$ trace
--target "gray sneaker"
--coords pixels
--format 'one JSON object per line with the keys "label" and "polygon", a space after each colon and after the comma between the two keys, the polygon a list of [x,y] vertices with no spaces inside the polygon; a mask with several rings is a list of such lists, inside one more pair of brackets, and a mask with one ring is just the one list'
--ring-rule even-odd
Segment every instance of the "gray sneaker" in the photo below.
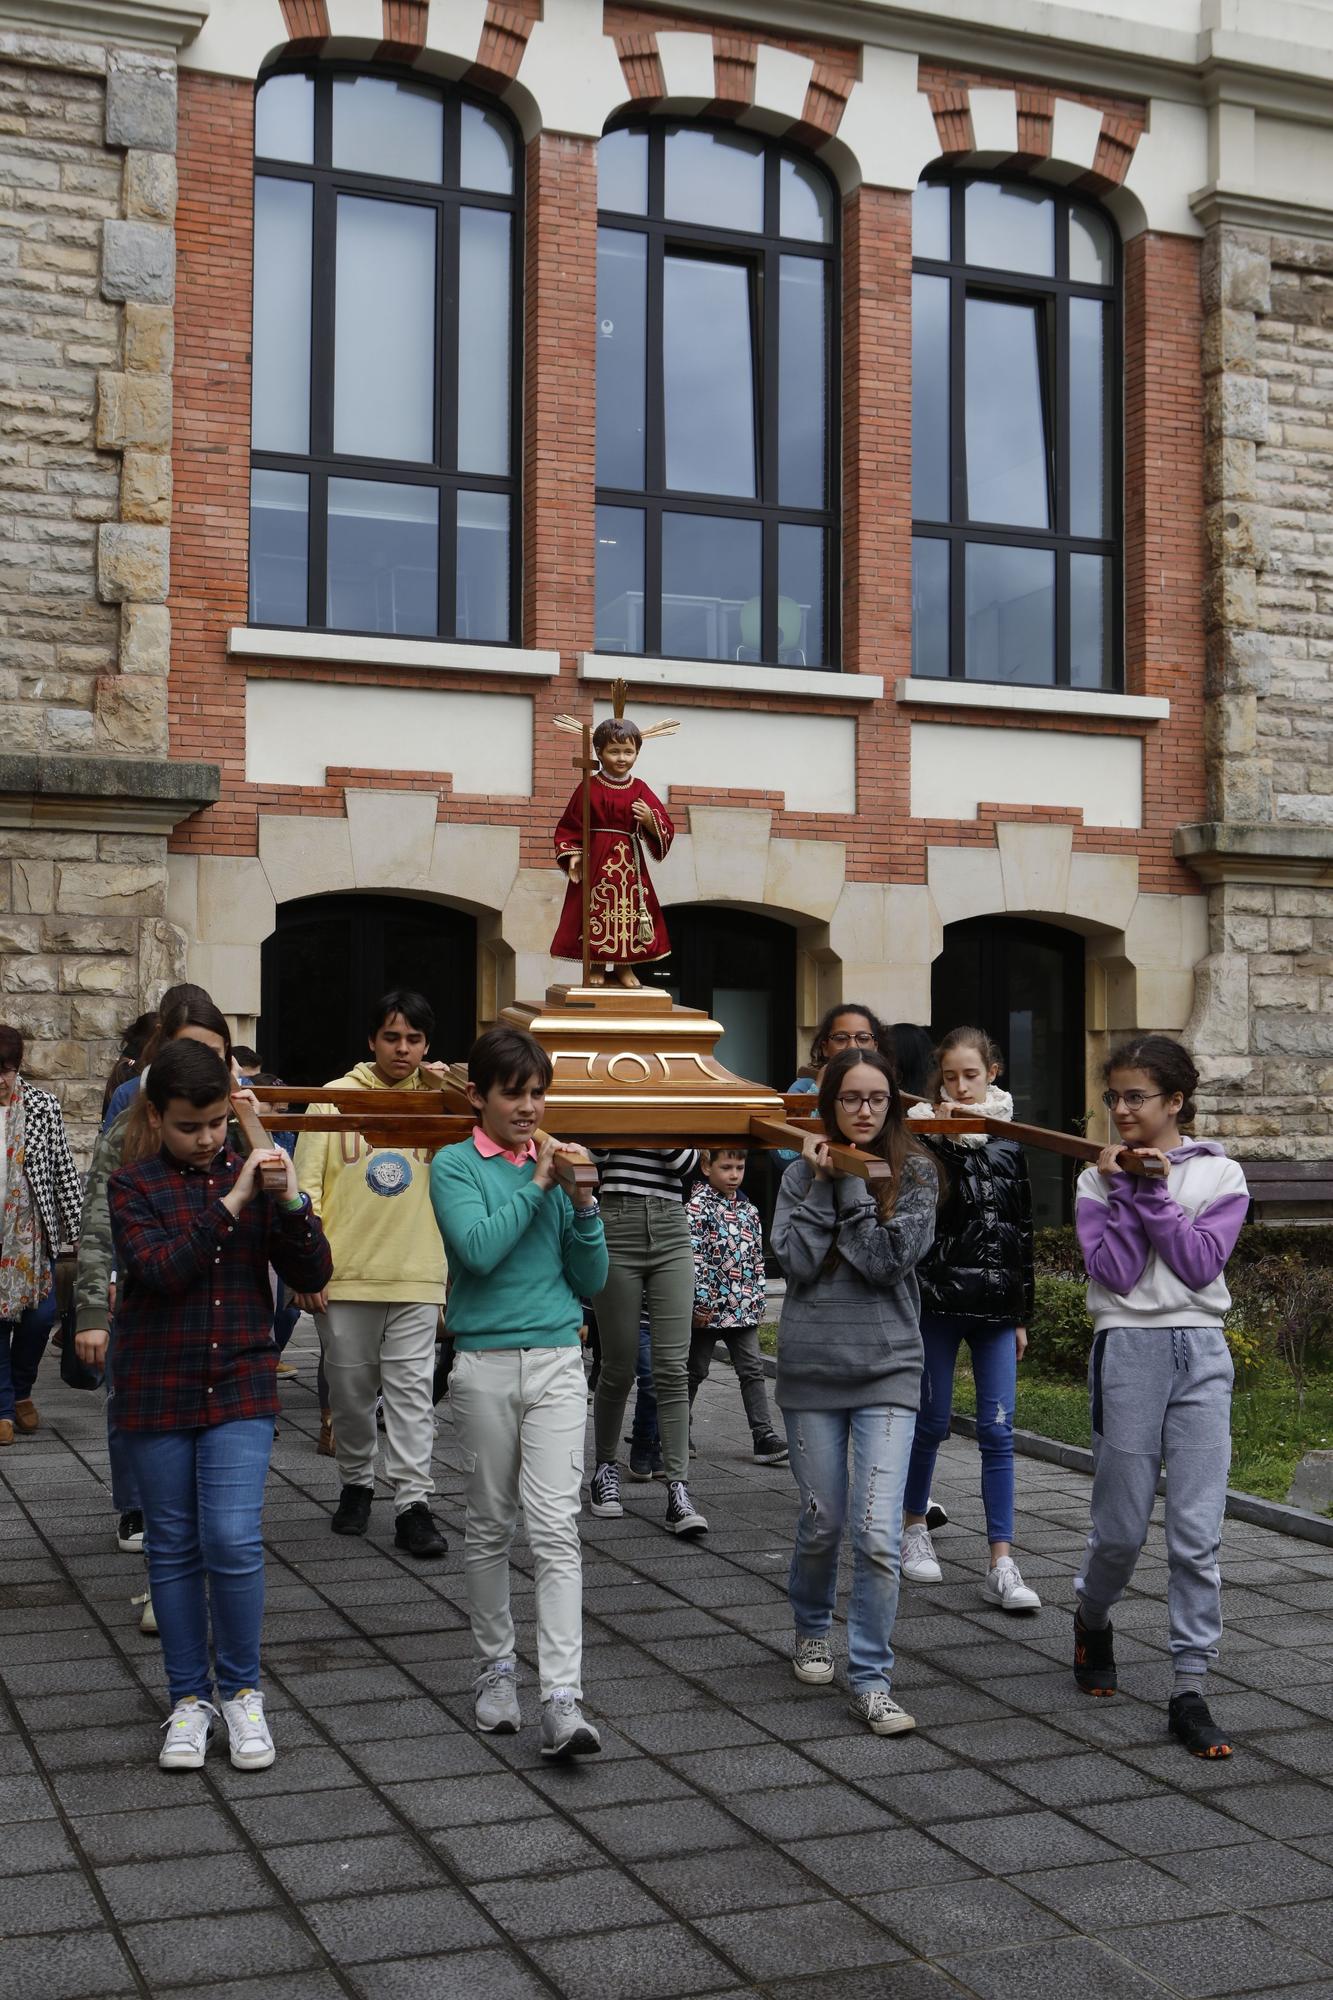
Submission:
{"label": "gray sneaker", "polygon": [[544,1758],[558,1760],[599,1753],[602,1747],[598,1731],[583,1717],[573,1692],[566,1688],[556,1688],[542,1705],[541,1753]]}
{"label": "gray sneaker", "polygon": [[850,1714],[866,1724],[874,1734],[887,1736],[909,1732],[916,1727],[914,1718],[899,1706],[884,1689],[878,1688],[852,1693],[849,1703]]}
{"label": "gray sneaker", "polygon": [[516,1689],[516,1668],[513,1659],[501,1659],[487,1664],[474,1683],[475,1697],[474,1713],[477,1727],[485,1733],[516,1733],[521,1726],[521,1715]]}
{"label": "gray sneaker", "polygon": [[834,1679],[834,1665],[829,1639],[825,1636],[810,1636],[797,1633],[794,1641],[793,1666],[795,1677],[801,1682],[812,1685],[826,1685]]}

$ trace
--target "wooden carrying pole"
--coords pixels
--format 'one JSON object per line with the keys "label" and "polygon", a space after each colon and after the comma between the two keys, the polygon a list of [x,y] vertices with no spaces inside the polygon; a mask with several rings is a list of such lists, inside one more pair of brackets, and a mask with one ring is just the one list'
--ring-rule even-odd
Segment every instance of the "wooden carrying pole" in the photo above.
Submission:
{"label": "wooden carrying pole", "polygon": [[[232,1097],[232,1114],[249,1151],[264,1150],[279,1150],[252,1105],[242,1097]],[[286,1173],[284,1164],[275,1162],[264,1166],[260,1171],[259,1179],[262,1190],[270,1194],[279,1194],[286,1188]]]}
{"label": "wooden carrying pole", "polygon": [[[1096,1140],[1033,1125],[976,1114],[963,1119],[953,1118],[927,1121],[911,1120],[909,1129],[936,1131],[946,1134],[951,1130],[983,1131],[991,1136],[1011,1139],[1022,1145],[1055,1152],[1069,1158],[1095,1164],[1105,1149]],[[1125,1171],[1143,1178],[1161,1178],[1163,1170],[1158,1162],[1144,1160],[1127,1147],[1117,1154],[1117,1164]],[[929,1101],[903,1092],[903,1103],[909,1107]]]}

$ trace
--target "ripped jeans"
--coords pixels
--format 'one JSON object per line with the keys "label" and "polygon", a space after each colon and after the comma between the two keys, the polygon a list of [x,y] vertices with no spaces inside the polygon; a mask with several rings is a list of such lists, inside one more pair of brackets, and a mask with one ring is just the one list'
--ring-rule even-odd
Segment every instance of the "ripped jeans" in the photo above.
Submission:
{"label": "ripped jeans", "polygon": [[852,1585],[848,1611],[848,1682],[852,1692],[891,1687],[894,1659],[892,1639],[899,1594],[899,1560],[904,1488],[916,1414],[910,1409],[894,1405],[852,1409],[783,1411],[791,1468],[800,1490],[801,1506],[787,1589],[798,1636],[823,1638],[830,1630],[836,1597],[839,1551],[850,1506]]}
{"label": "ripped jeans", "polygon": [[922,1311],[920,1322],[924,1353],[921,1398],[905,1496],[906,1512],[925,1516],[938,1450],[949,1434],[955,1371],[960,1344],[965,1339],[970,1347],[976,1391],[976,1437],[981,1456],[981,1483],[988,1542],[1012,1542],[1014,1526],[1013,1420],[1016,1391],[1016,1347],[1014,1326]]}

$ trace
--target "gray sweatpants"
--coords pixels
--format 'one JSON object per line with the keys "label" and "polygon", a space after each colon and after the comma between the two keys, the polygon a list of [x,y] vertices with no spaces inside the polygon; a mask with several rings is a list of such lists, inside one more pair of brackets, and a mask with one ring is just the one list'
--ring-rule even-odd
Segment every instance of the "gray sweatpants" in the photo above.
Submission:
{"label": "gray sweatpants", "polygon": [[385,1476],[394,1488],[396,1514],[434,1493],[431,1463],[435,1435],[432,1387],[438,1307],[437,1303],[330,1301],[325,1314],[316,1315],[334,1420],[337,1462],[342,1484],[374,1488],[377,1451],[376,1397],[383,1394],[385,1426]]}
{"label": "gray sweatpants", "polygon": [[1222,1629],[1219,1554],[1231,1447],[1229,1411],[1234,1370],[1222,1330],[1214,1327],[1109,1328],[1096,1334],[1089,1366],[1094,1468],[1090,1532],[1076,1590],[1091,1606],[1110,1607],[1124,1595],[1147,1535],[1160,1470],[1164,1464],[1170,1648],[1176,1672],[1202,1675],[1215,1658]]}

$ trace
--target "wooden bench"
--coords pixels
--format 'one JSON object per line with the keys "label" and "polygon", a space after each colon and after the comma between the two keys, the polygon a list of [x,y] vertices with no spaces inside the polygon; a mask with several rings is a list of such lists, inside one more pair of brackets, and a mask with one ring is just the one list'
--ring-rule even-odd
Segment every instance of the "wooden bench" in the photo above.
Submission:
{"label": "wooden bench", "polygon": [[1325,1223],[1333,1221],[1333,1159],[1318,1161],[1240,1161],[1251,1195],[1250,1222]]}

